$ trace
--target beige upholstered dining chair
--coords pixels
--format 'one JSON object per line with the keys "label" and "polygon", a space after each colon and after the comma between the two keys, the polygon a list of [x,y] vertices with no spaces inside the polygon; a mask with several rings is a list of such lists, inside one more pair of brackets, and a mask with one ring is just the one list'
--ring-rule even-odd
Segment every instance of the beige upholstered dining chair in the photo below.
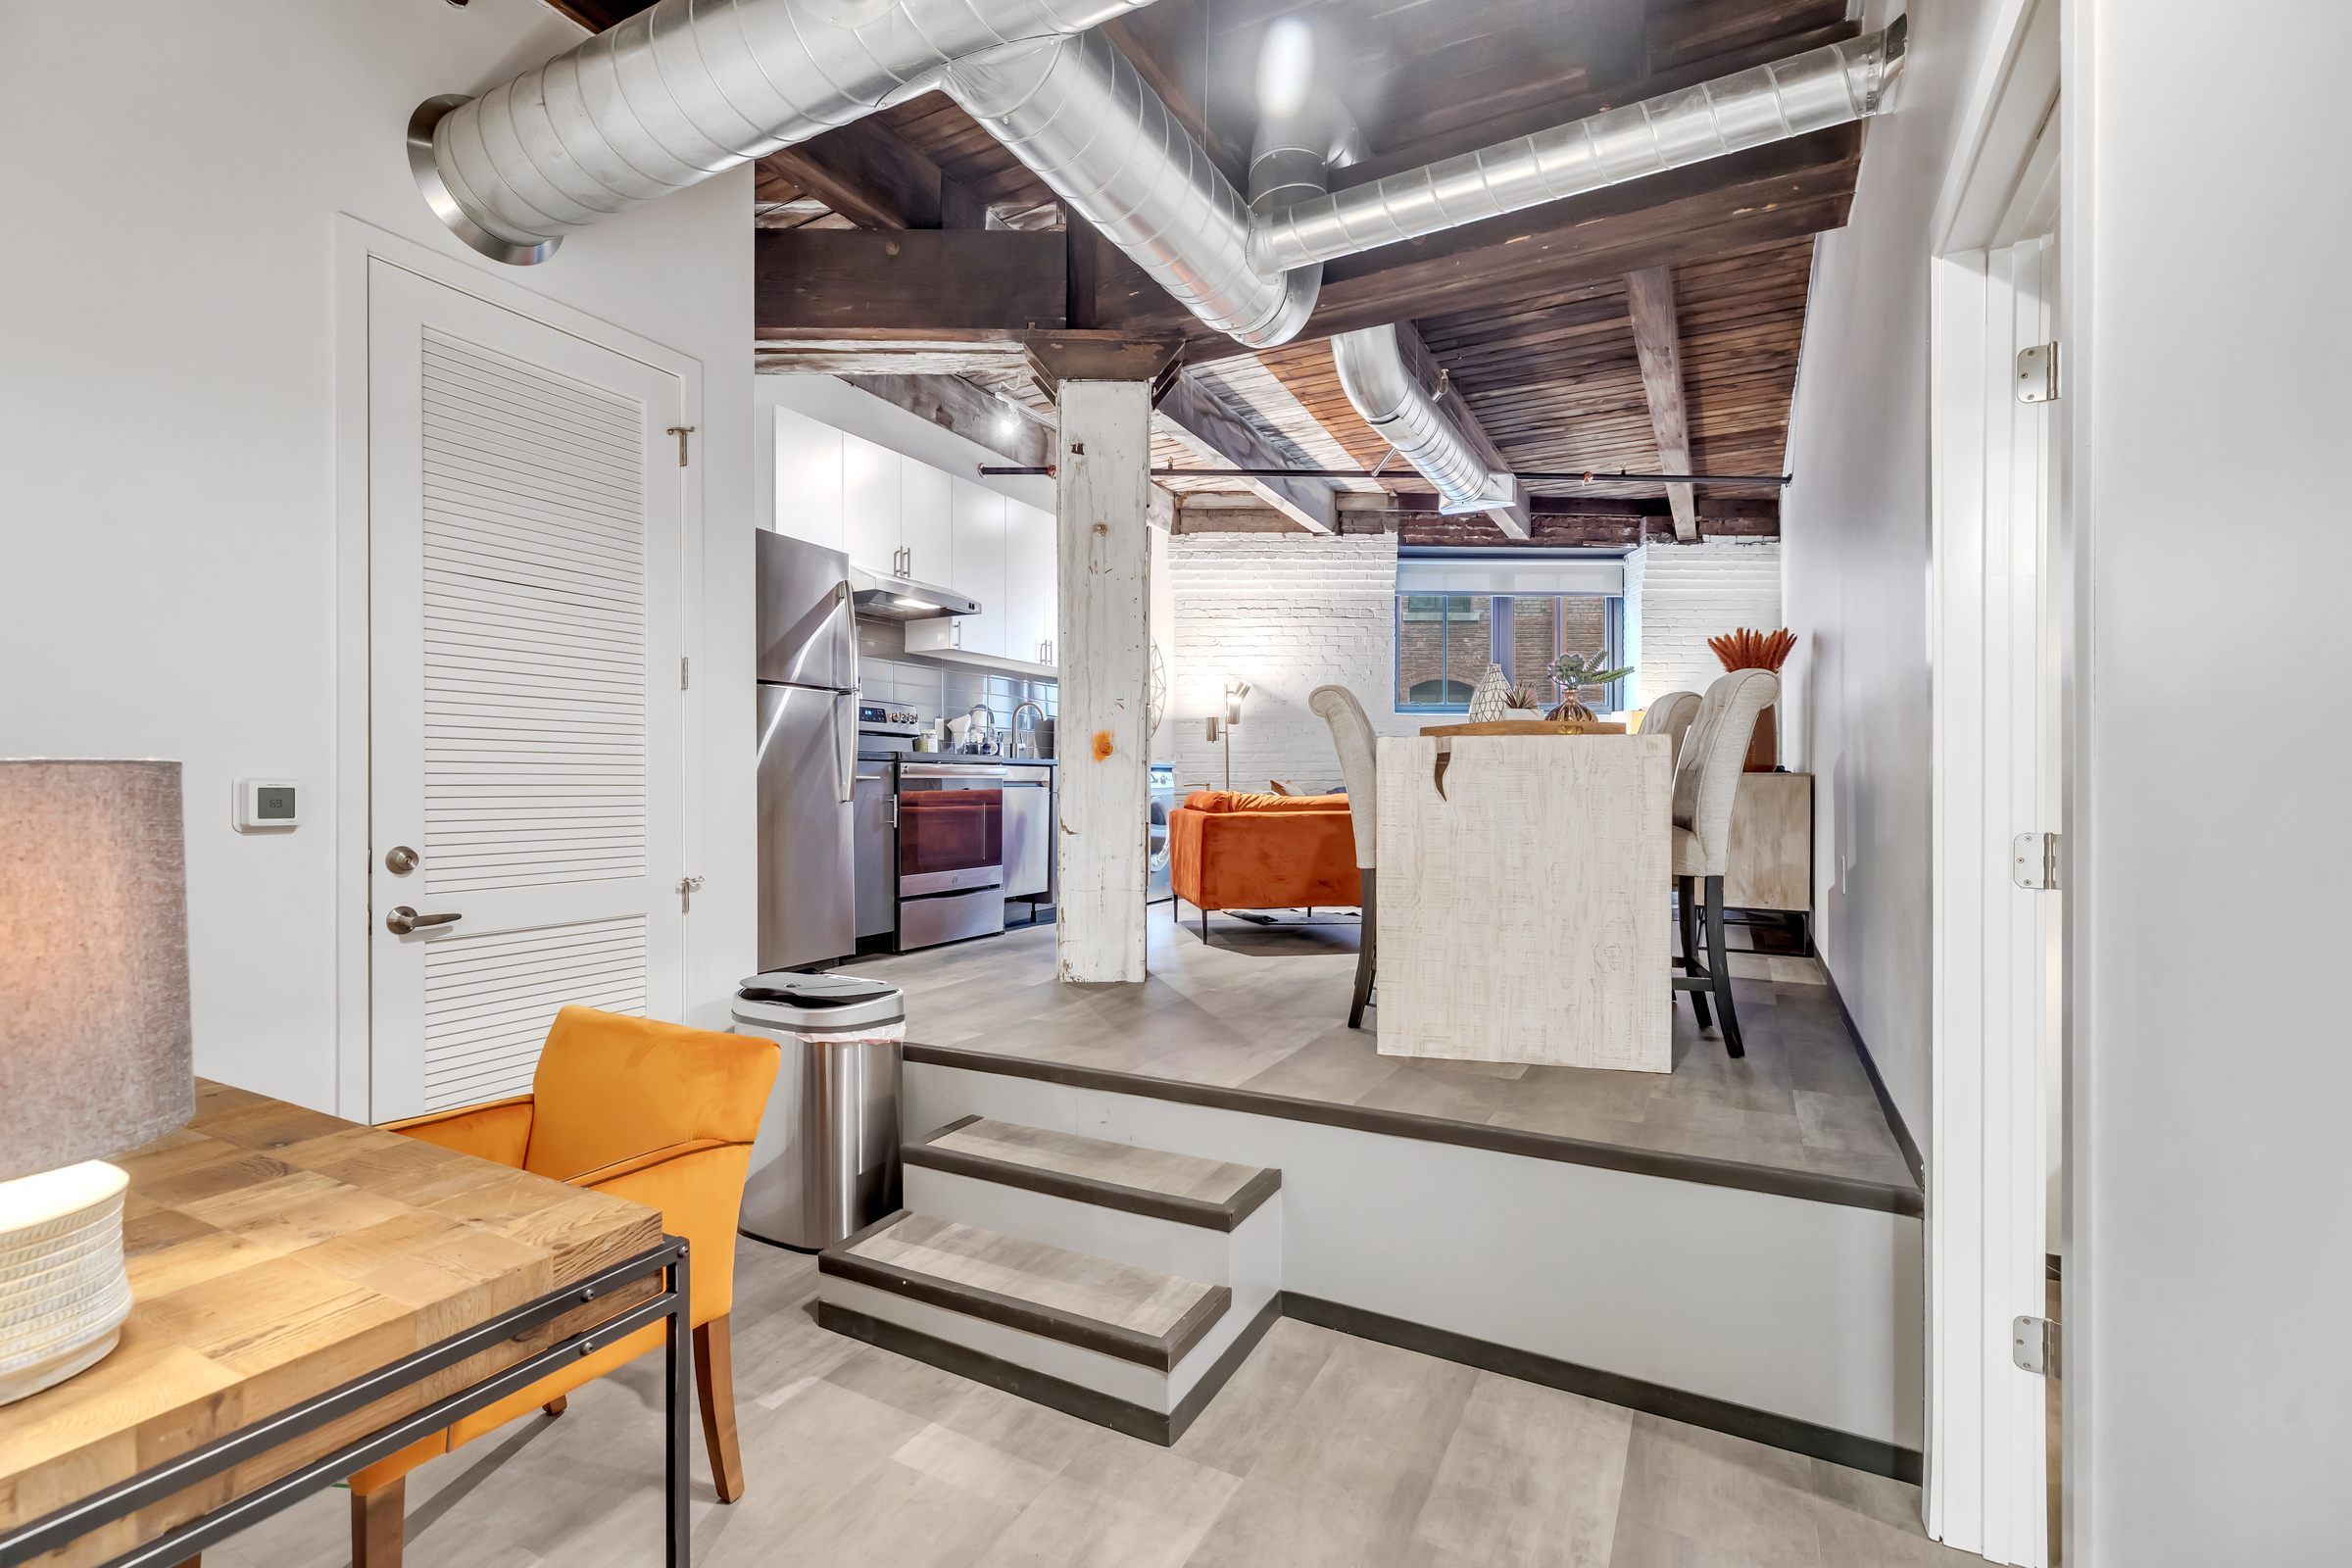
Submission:
{"label": "beige upholstered dining chair", "polygon": [[1361,704],[1348,687],[1324,684],[1310,692],[1307,706],[1328,724],[1334,740],[1348,796],[1361,887],[1359,953],[1348,1025],[1358,1029],[1370,998],[1376,966],[1376,903],[1375,849],[1377,834],[1376,758],[1375,733]]}
{"label": "beige upholstered dining chair", "polygon": [[[1743,669],[1726,674],[1711,685],[1678,750],[1672,803],[1671,857],[1677,887],[1684,974],[1673,979],[1676,990],[1690,991],[1694,1016],[1702,1030],[1710,1025],[1709,997],[1720,1013],[1727,1053],[1735,1057],[1744,1054],[1733,999],[1724,915],[1724,887],[1733,808],[1749,743],[1759,714],[1777,699],[1778,677],[1765,670]],[[1695,943],[1698,908],[1694,903],[1694,886],[1704,882],[1705,961],[1700,963]]]}
{"label": "beige upholstered dining chair", "polygon": [[1682,743],[1696,718],[1702,701],[1698,693],[1679,689],[1662,696],[1646,707],[1641,724],[1641,734],[1666,734],[1674,744],[1674,755],[1679,758]]}

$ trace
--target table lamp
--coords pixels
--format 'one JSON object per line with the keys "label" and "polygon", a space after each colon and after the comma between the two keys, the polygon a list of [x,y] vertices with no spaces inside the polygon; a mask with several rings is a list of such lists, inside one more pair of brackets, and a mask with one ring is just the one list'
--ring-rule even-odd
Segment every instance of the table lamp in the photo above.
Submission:
{"label": "table lamp", "polygon": [[185,1124],[194,1112],[186,942],[180,770],[177,762],[123,760],[0,760],[0,1405],[26,1396],[88,1368],[112,1350],[131,1304],[122,1247],[125,1173],[104,1161]]}

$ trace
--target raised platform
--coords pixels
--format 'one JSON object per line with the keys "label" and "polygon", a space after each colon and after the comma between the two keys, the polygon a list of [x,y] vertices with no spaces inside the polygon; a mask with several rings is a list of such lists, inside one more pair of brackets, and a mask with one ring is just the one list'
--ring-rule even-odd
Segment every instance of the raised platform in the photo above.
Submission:
{"label": "raised platform", "polygon": [[[1218,917],[1208,944],[1154,910],[1151,980],[1135,986],[1067,987],[1053,980],[1050,929],[893,958],[874,966],[908,989],[906,1133],[913,1141],[971,1116],[1013,1127],[1029,1152],[974,1147],[965,1153],[998,1160],[987,1209],[959,1209],[953,1217],[1117,1258],[1090,1230],[1038,1230],[1016,1206],[1066,1175],[1036,1141],[1051,1133],[1180,1152],[1203,1171],[1220,1166],[1280,1171],[1280,1299],[1285,1313],[1890,1475],[1916,1473],[1922,1405],[1920,1196],[1820,973],[1809,961],[1751,955],[1739,962],[1748,1057],[1734,1062],[1681,1011],[1671,1076],[1386,1058],[1344,1024],[1354,933],[1351,924],[1273,928]],[[1200,1280],[1158,1240],[1132,1261]],[[955,1174],[909,1161],[909,1209],[916,1182]]]}
{"label": "raised platform", "polygon": [[1356,934],[1351,921],[1265,926],[1244,918],[1212,915],[1208,944],[1161,905],[1152,911],[1150,978],[1140,986],[1067,987],[1054,981],[1051,926],[858,965],[905,988],[908,999],[910,1059],[1180,1101],[1917,1215],[1922,1195],[1818,962],[1806,957],[1736,953],[1733,962],[1748,1055],[1729,1058],[1716,1032],[1697,1030],[1687,1002],[1676,1005],[1673,1071],[1668,1075],[1381,1056],[1371,1031],[1345,1027]]}

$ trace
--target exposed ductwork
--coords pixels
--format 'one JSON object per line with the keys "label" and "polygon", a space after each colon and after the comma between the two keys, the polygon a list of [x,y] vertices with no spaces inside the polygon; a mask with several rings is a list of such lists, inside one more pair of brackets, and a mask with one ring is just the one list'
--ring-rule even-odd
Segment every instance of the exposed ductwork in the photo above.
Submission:
{"label": "exposed ductwork", "polygon": [[1150,0],[663,0],[475,99],[436,98],[419,107],[410,125],[411,162],[428,200],[445,222],[476,249],[504,261],[530,264],[551,255],[565,234],[846,122],[925,88],[942,68],[989,50],[1074,34],[1138,9]]}
{"label": "exposed ductwork", "polygon": [[1074,211],[1101,231],[1200,320],[1248,345],[1268,347],[1294,336],[1304,321],[1282,273],[1262,274],[1249,264],[1251,216],[1232,184],[1125,57],[1102,34],[1088,34],[956,65],[943,77],[942,86]]}
{"label": "exposed ductwork", "polygon": [[[543,261],[566,233],[937,85],[953,95],[1075,212],[1100,229],[1200,320],[1253,348],[1282,344],[1302,329],[1314,307],[1324,262],[1840,124],[1877,113],[1904,56],[1905,24],[1339,192],[1326,191],[1328,171],[1361,155],[1350,123],[1326,91],[1269,110],[1258,129],[1248,203],[1134,68],[1095,27],[1151,0],[660,0],[660,4],[473,100],[439,97],[420,107],[410,126],[411,162],[428,201],[455,231],[484,253],[515,263]],[[1526,534],[1525,491],[1408,325],[1341,333],[1333,343],[1342,383],[1362,416],[1438,488],[1447,512],[1493,511],[1507,531]]]}
{"label": "exposed ductwork", "polygon": [[1856,121],[1877,112],[1904,55],[1907,22],[1901,19],[1878,34],[1827,46],[1319,198],[1299,201],[1262,219],[1251,233],[1251,260],[1260,272],[1277,273],[1447,229]]}
{"label": "exposed ductwork", "polygon": [[1418,334],[1409,324],[1393,324],[1338,334],[1332,340],[1335,365],[1346,395],[1368,425],[1437,488],[1445,514],[1489,512],[1508,535],[1529,537],[1529,514],[1524,487],[1457,393],[1446,383]]}

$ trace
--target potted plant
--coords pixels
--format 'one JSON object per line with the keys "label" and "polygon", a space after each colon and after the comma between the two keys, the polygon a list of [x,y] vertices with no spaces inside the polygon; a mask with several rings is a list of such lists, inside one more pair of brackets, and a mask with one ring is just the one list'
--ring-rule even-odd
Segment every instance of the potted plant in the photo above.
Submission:
{"label": "potted plant", "polygon": [[1550,667],[1550,675],[1560,698],[1559,704],[1546,714],[1550,720],[1591,722],[1597,716],[1580,698],[1581,688],[1606,685],[1631,673],[1632,666],[1604,669],[1605,652],[1596,652],[1590,656],[1579,654],[1561,655]]}

